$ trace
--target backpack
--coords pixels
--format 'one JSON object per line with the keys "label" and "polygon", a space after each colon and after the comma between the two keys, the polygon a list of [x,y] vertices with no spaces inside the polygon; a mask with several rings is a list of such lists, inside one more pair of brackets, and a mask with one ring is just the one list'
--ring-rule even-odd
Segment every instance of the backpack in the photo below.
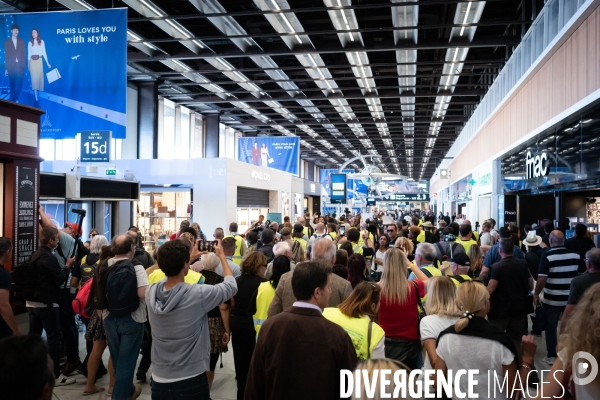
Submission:
{"label": "backpack", "polygon": [[292,246],[292,258],[295,262],[299,262],[303,260],[303,250],[300,242],[295,240],[292,242],[294,242]]}
{"label": "backpack", "polygon": [[87,303],[92,285],[93,278],[89,278],[83,285],[79,290],[76,296],[72,301],[72,307],[75,313],[85,318],[90,318],[89,314],[91,311],[91,309],[87,307]]}
{"label": "backpack", "polygon": [[135,311],[139,306],[139,299],[137,295],[137,278],[133,264],[128,260],[123,260],[113,265],[109,270],[106,286],[106,294],[107,308],[111,314],[118,317],[128,315]]}
{"label": "backpack", "polygon": [[23,302],[34,298],[37,288],[37,280],[36,261],[41,256],[41,252],[36,258],[32,257],[27,261],[20,264],[13,268],[11,272],[12,286],[15,298]]}
{"label": "backpack", "polygon": [[95,264],[89,265],[91,264],[87,264],[87,256],[86,256],[82,259],[80,269],[81,270],[81,274],[80,287],[83,287],[88,280],[92,278],[94,274],[94,270],[99,264],[99,259]]}

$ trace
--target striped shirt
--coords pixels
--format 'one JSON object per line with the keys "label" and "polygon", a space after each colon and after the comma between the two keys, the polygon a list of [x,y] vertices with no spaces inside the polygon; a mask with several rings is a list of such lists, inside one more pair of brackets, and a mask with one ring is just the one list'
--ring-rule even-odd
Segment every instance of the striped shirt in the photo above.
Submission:
{"label": "striped shirt", "polygon": [[553,247],[541,256],[538,274],[540,276],[547,276],[547,280],[544,289],[544,303],[553,306],[566,306],[568,301],[571,281],[578,275],[585,272],[585,264],[580,258],[579,254],[572,252],[563,247]]}

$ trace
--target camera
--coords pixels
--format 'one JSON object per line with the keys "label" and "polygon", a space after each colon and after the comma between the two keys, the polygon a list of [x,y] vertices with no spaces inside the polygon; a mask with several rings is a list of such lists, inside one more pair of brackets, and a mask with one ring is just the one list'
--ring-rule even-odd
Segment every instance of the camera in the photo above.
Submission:
{"label": "camera", "polygon": [[83,217],[85,217],[87,212],[83,209],[71,209],[71,213],[72,212],[76,214],[81,215]]}

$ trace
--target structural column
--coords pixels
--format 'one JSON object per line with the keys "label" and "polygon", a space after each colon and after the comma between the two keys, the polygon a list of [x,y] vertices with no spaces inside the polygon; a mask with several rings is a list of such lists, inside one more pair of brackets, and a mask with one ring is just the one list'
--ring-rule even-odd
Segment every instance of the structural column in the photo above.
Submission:
{"label": "structural column", "polygon": [[138,83],[138,148],[137,155],[138,159],[158,159],[158,88],[159,82],[155,81],[149,81]]}
{"label": "structural column", "polygon": [[205,158],[219,158],[219,126],[220,114],[206,114],[205,117]]}

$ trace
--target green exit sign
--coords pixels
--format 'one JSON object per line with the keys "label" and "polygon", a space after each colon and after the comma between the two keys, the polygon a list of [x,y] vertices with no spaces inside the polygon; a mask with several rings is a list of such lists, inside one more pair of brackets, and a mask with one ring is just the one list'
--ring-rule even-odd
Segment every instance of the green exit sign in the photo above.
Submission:
{"label": "green exit sign", "polygon": [[114,175],[112,176],[116,175],[116,169],[106,169],[106,175]]}

